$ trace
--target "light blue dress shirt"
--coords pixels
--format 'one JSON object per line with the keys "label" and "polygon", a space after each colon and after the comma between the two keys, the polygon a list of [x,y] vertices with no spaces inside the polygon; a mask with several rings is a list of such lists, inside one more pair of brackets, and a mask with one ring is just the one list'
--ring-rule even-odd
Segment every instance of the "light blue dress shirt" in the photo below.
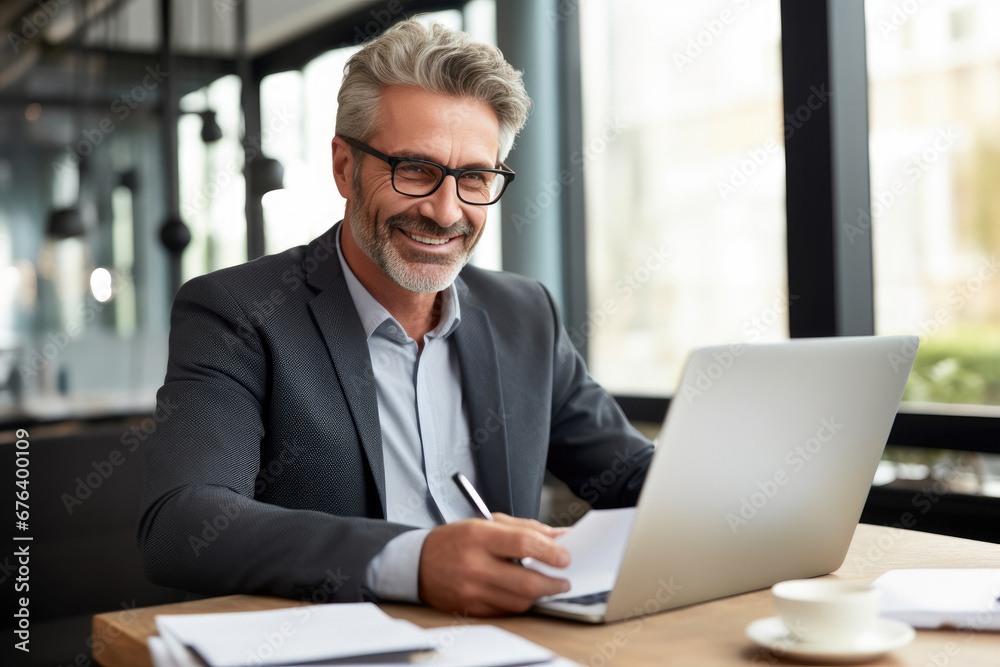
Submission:
{"label": "light blue dress shirt", "polygon": [[430,529],[440,524],[478,516],[451,478],[455,472],[461,472],[476,485],[476,471],[472,457],[470,424],[462,395],[460,367],[456,348],[450,337],[460,323],[460,307],[454,283],[440,293],[440,323],[424,336],[423,352],[397,321],[361,284],[343,257],[338,230],[337,251],[347,286],[364,328],[373,369],[383,449],[387,520],[420,528],[393,538],[368,565],[365,583],[380,599],[419,601],[417,586],[419,559],[423,543]]}

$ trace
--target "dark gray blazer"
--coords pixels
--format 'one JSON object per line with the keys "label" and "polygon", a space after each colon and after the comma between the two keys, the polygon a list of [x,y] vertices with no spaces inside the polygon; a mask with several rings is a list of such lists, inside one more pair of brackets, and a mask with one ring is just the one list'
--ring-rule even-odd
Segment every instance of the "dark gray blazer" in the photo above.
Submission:
{"label": "dark gray blazer", "polygon": [[[179,290],[172,308],[168,371],[158,395],[156,428],[149,438],[137,540],[146,575],[156,583],[205,594],[257,593],[288,597],[352,601],[370,597],[363,583],[366,566],[389,540],[412,527],[386,522],[382,443],[372,369],[365,336],[336,255],[336,226],[312,243],[193,279]],[[459,357],[481,493],[491,510],[536,518],[546,467],[597,508],[635,504],[653,447],[630,426],[613,399],[591,379],[565,331],[550,295],[540,283],[512,274],[491,272],[467,266],[456,281],[463,321],[453,334]]]}

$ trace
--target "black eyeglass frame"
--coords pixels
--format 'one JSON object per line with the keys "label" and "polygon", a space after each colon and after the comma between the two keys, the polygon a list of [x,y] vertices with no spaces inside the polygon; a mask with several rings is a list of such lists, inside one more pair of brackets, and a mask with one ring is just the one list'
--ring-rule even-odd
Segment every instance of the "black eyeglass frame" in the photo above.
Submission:
{"label": "black eyeglass frame", "polygon": [[[391,168],[391,178],[393,189],[401,195],[416,198],[426,197],[434,194],[449,175],[455,177],[456,193],[463,203],[479,206],[487,206],[497,203],[515,177],[515,173],[501,162],[498,168],[451,168],[425,159],[407,157],[389,156],[361,142],[342,135],[337,135],[347,144],[367,154],[377,158],[389,164]],[[397,165],[404,162],[413,162],[425,164],[438,168],[441,172],[441,177],[438,182],[429,192],[419,195],[412,194],[400,191],[395,185],[395,174]],[[458,184],[460,176],[467,172],[487,172],[500,174],[505,177],[503,186],[495,198],[488,202],[474,202],[466,200],[462,195]]]}

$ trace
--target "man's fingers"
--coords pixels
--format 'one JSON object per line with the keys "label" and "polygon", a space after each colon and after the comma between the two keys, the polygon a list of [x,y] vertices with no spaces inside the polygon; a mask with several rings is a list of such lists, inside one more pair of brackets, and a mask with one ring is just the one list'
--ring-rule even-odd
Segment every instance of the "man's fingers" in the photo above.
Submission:
{"label": "man's fingers", "polygon": [[570,562],[570,554],[566,549],[541,532],[507,524],[493,524],[495,533],[486,545],[490,552],[499,557],[513,559],[533,558],[539,561],[555,567],[566,567]]}
{"label": "man's fingers", "polygon": [[522,574],[527,575],[524,579],[507,577],[499,579],[496,583],[484,581],[481,599],[477,604],[475,613],[470,610],[470,614],[481,616],[515,613],[522,613],[531,609],[538,598],[565,592],[569,589],[569,581],[550,578],[533,571],[520,568]]}
{"label": "man's fingers", "polygon": [[487,522],[482,520],[472,519],[436,527],[427,535],[421,552],[418,576],[418,595],[433,606],[446,611],[465,610],[474,616],[525,611],[530,608],[535,599],[564,592],[569,589],[569,581],[548,577],[538,572],[512,563],[509,559],[530,557],[556,567],[565,566],[570,561],[568,552],[544,534],[532,528],[514,523]]}
{"label": "man's fingers", "polygon": [[569,528],[561,527],[553,527],[536,520],[513,517],[504,513],[498,512],[492,514],[495,523],[506,525],[517,526],[531,529],[544,534],[551,538],[557,537],[569,531]]}
{"label": "man's fingers", "polygon": [[503,561],[486,573],[482,573],[482,581],[484,585],[492,587],[532,601],[538,598],[568,592],[571,583],[565,579],[550,577],[529,568]]}
{"label": "man's fingers", "polygon": [[[499,607],[508,613],[522,613],[527,611],[533,607],[538,597],[543,597],[543,595],[535,596],[523,596],[515,592],[512,592],[504,588],[491,587],[487,594],[489,603]],[[554,594],[556,593],[547,593],[544,595]]]}
{"label": "man's fingers", "polygon": [[525,601],[507,591],[500,590],[483,581],[476,586],[467,606],[462,610],[467,614],[478,617],[485,616],[494,616],[513,613],[519,613],[530,608],[530,604],[526,606]]}
{"label": "man's fingers", "polygon": [[496,584],[518,596],[533,601],[539,598],[565,593],[570,590],[570,582],[564,579],[552,578],[527,568],[521,568],[521,577],[509,577],[501,580]]}

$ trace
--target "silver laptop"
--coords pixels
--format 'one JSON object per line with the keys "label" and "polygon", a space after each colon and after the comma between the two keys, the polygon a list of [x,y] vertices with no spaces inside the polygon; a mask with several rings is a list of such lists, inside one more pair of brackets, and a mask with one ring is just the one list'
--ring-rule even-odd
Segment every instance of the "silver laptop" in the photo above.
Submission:
{"label": "silver laptop", "polygon": [[637,506],[615,583],[606,596],[545,600],[534,607],[540,613],[594,623],[625,619],[767,587],[779,581],[828,574],[842,565],[890,431],[919,343],[915,335],[802,339],[774,344],[721,346],[698,349],[690,355],[665,420]]}

